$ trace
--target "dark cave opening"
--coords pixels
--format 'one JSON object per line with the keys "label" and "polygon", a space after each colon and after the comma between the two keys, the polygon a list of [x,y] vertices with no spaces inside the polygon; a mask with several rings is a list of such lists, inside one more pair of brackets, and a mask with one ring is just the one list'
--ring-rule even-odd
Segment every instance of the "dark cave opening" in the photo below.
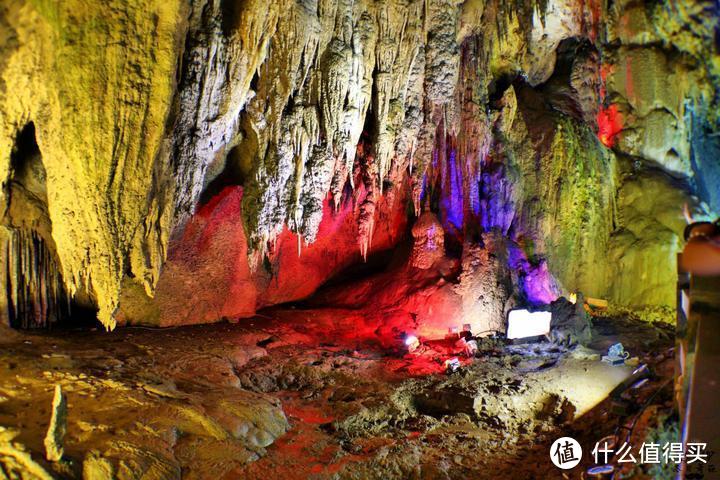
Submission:
{"label": "dark cave opening", "polygon": [[354,263],[331,277],[319,287],[315,294],[309,298],[296,303],[304,306],[319,305],[323,303],[323,294],[324,290],[341,288],[345,285],[349,285],[353,283],[371,279],[376,276],[393,270],[399,268],[407,262],[412,250],[412,243],[408,235],[405,240],[401,242],[393,248],[370,253],[362,262]]}
{"label": "dark cave opening", "polygon": [[[16,138],[14,147],[11,153],[11,167],[14,172],[14,176],[19,177],[25,177],[24,171],[29,168],[37,164],[33,159],[41,153],[36,138],[35,126],[32,121],[26,124],[19,132]],[[38,180],[45,181],[44,177]]]}
{"label": "dark cave opening", "polygon": [[249,165],[247,165],[247,155],[243,155],[243,151],[241,146],[236,146],[229,151],[226,157],[223,169],[208,183],[201,193],[198,202],[198,208],[208,203],[211,199],[217,195],[225,188],[231,186],[244,186],[247,180],[247,176],[249,173]]}
{"label": "dark cave opening", "polygon": [[[66,290],[52,234],[52,226],[48,209],[46,174],[41,152],[37,142],[34,122],[29,122],[18,133],[11,155],[10,177],[5,185],[6,205],[2,223],[6,238],[6,250],[5,287],[7,298],[7,313],[10,326],[17,329],[56,328],[84,328],[97,326],[97,310],[87,295],[70,296]],[[86,297],[85,301],[78,300]]]}
{"label": "dark cave opening", "polygon": [[497,104],[501,99],[506,90],[517,80],[517,75],[513,73],[506,73],[493,79],[488,86],[488,102],[490,106],[497,107]]}
{"label": "dark cave opening", "polygon": [[240,2],[232,0],[223,0],[221,3],[221,23],[223,32],[225,36],[229,36],[237,29],[243,12],[243,2]]}

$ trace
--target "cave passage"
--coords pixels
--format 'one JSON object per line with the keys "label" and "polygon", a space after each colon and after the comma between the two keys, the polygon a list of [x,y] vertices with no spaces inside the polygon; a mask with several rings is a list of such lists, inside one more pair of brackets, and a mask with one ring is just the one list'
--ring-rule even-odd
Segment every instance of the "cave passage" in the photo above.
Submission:
{"label": "cave passage", "polygon": [[81,302],[83,295],[79,292],[74,295],[68,294],[59,266],[56,246],[52,236],[52,225],[48,209],[47,176],[37,142],[34,122],[29,122],[18,132],[10,159],[10,176],[5,185],[5,212],[1,227],[3,240],[6,246],[5,255],[5,277],[4,282],[8,325],[14,328],[27,329],[58,327],[85,327],[96,325],[96,311],[90,301]]}
{"label": "cave passage", "polygon": [[3,234],[6,238],[6,267],[4,284],[6,291],[8,320],[11,327],[24,329],[48,327],[70,317],[70,300],[65,291],[58,265],[51,233],[52,229],[48,209],[46,175],[37,141],[34,123],[29,121],[17,134],[10,159],[11,174],[5,186],[6,207],[3,222]]}

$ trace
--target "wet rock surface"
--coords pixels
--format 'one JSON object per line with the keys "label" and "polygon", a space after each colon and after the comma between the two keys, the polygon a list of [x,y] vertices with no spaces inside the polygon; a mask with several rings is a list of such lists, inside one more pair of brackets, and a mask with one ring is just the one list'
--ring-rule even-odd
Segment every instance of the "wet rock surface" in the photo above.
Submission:
{"label": "wet rock surface", "polygon": [[[469,478],[548,478],[556,473],[548,459],[548,446],[559,434],[575,436],[587,447],[627,419],[612,412],[607,395],[633,368],[608,366],[592,356],[618,340],[658,374],[644,389],[653,393],[672,373],[670,329],[618,314],[595,319],[593,341],[581,350],[546,342],[510,346],[500,338],[479,338],[476,357],[465,358],[455,341],[424,342],[417,352],[409,355],[402,344],[384,346],[373,329],[345,312],[273,310],[244,324],[223,324],[162,330],[129,328],[111,333],[73,332],[72,340],[61,334],[4,334],[0,354],[0,423],[8,434],[0,434],[0,462],[7,471],[24,471],[22,478],[301,478]],[[67,431],[62,462],[45,462],[43,440],[49,423],[54,387],[59,384],[67,399]],[[463,366],[454,374],[444,374],[443,361],[456,355]],[[663,394],[655,402],[662,408]]]}

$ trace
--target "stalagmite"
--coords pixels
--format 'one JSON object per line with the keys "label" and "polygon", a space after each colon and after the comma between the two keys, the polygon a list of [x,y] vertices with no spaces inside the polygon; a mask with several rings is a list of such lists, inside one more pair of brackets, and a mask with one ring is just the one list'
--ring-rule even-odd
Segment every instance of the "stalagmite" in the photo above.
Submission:
{"label": "stalagmite", "polygon": [[414,241],[411,262],[412,266],[421,269],[428,269],[432,267],[435,262],[445,256],[444,239],[444,231],[436,215],[427,209],[418,219],[412,229],[412,233]]}
{"label": "stalagmite", "polygon": [[46,458],[48,461],[57,462],[62,459],[64,452],[63,443],[67,428],[67,402],[60,385],[56,385],[52,405],[52,414],[49,426],[44,440],[44,444],[46,453]]}

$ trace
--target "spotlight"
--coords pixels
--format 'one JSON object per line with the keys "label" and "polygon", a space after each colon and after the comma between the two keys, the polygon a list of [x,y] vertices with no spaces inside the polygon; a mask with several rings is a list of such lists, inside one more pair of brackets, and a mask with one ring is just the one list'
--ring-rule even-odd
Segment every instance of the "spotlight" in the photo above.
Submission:
{"label": "spotlight", "polygon": [[473,358],[475,355],[478,350],[478,346],[476,341],[470,337],[466,338],[462,337],[455,345],[459,348],[463,349],[467,357]]}
{"label": "spotlight", "polygon": [[408,347],[408,351],[411,353],[415,351],[420,346],[420,342],[418,338],[416,336],[412,335],[408,335],[405,339],[404,343]]}
{"label": "spotlight", "polygon": [[609,364],[614,366],[621,365],[625,364],[626,360],[630,357],[629,353],[625,351],[624,347],[621,343],[617,343],[608,348],[608,355],[602,356],[601,361]]}
{"label": "spotlight", "polygon": [[552,314],[546,311],[533,312],[523,309],[510,311],[508,317],[508,324],[506,336],[509,339],[514,339],[540,336],[549,334]]}
{"label": "spotlight", "polygon": [[446,371],[449,374],[453,373],[459,370],[461,366],[459,359],[456,356],[445,361],[444,363]]}
{"label": "spotlight", "polygon": [[476,341],[474,340],[469,340],[465,342],[465,352],[468,357],[474,357],[478,350],[478,346]]}

